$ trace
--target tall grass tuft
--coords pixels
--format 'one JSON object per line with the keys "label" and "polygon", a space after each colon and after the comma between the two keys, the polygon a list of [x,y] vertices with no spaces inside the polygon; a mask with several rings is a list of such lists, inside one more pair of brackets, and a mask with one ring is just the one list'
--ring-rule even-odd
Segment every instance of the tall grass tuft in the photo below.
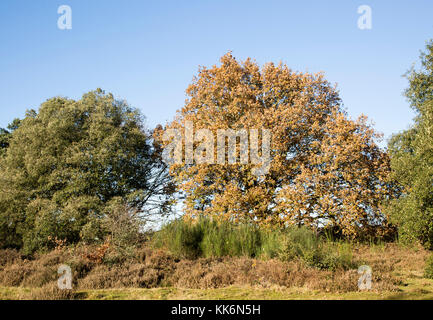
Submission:
{"label": "tall grass tuft", "polygon": [[164,226],[161,231],[157,232],[154,236],[154,242],[157,247],[164,247],[168,249],[173,253],[181,257],[190,258],[196,258],[202,256],[201,244],[204,236],[204,229],[206,229],[206,225],[211,222],[201,219],[196,223],[193,224],[187,223],[181,219],[178,219]]}
{"label": "tall grass tuft", "polygon": [[193,222],[187,222],[182,219],[176,220],[166,225],[154,235],[154,243],[156,247],[168,249],[172,253],[180,258],[217,257],[232,256],[253,257],[265,259],[277,258],[284,261],[301,260],[309,266],[325,269],[349,268],[353,266],[350,244],[340,244],[322,239],[309,229],[305,227],[290,227],[282,229],[269,229],[261,228],[253,223],[234,224],[229,222],[218,222],[202,217]]}
{"label": "tall grass tuft", "polygon": [[203,223],[206,219],[202,218],[201,223],[207,228],[203,228],[204,233],[202,242],[200,246],[204,257],[238,256],[257,257],[260,252],[260,230],[255,225],[249,224],[234,225],[227,222],[222,223],[218,223],[214,221],[208,221],[207,223]]}

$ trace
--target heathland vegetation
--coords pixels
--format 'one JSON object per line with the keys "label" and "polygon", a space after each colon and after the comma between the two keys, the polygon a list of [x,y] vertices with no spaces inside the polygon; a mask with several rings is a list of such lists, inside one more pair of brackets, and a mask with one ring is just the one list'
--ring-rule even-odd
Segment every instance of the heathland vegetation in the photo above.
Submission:
{"label": "heathland vegetation", "polygon": [[[15,120],[5,129],[0,129],[0,287],[0,298],[140,298],[140,294],[152,298],[232,298],[250,288],[256,288],[246,298],[305,298],[309,292],[320,297],[336,297],[395,298],[432,297],[433,259],[429,250],[433,249],[433,42],[429,42],[421,58],[421,67],[407,72],[409,86],[405,94],[416,113],[414,124],[407,130],[393,135],[386,150],[378,146],[379,135],[363,116],[352,121],[343,108],[337,90],[320,74],[296,73],[283,64],[259,66],[250,59],[240,63],[229,53],[222,57],[220,65],[201,69],[186,91],[188,98],[172,122],[149,130],[144,124],[144,116],[136,109],[100,89],[87,93],[79,100],[57,97],[47,100],[36,110],[28,110],[24,118]],[[257,176],[253,162],[214,163],[218,150],[202,136],[190,147],[198,152],[189,163],[186,152],[181,155],[183,162],[171,163],[164,160],[164,149],[170,141],[163,139],[167,129],[185,130],[187,120],[197,129],[208,129],[215,137],[218,130],[266,129],[271,132],[270,159],[266,173]],[[63,263],[72,269],[73,290],[62,290],[57,287],[58,267]],[[371,267],[371,292],[358,294],[359,268],[362,264]],[[240,156],[240,138],[234,142],[235,150],[224,150]],[[154,230],[148,228],[150,221],[160,226]],[[181,210],[183,216],[166,220]]]}

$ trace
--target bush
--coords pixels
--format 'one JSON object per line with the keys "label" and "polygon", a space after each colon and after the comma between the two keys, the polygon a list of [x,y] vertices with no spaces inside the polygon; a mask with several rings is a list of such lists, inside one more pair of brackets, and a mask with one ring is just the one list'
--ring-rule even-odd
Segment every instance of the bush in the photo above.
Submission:
{"label": "bush", "polygon": [[354,267],[350,245],[329,242],[319,238],[310,230],[306,228],[293,228],[288,230],[284,235],[283,248],[280,253],[279,258],[286,261],[295,259],[299,259],[305,262],[309,266],[316,267],[322,269],[330,269],[332,270],[340,268],[347,269]]}
{"label": "bush", "polygon": [[424,277],[426,278],[433,279],[433,254],[432,254],[427,258],[424,271]]}
{"label": "bush", "polygon": [[280,252],[279,257],[283,260],[291,260],[298,257],[313,261],[318,253],[318,241],[314,234],[310,230],[303,228],[292,228],[287,230],[282,236],[282,248]]}

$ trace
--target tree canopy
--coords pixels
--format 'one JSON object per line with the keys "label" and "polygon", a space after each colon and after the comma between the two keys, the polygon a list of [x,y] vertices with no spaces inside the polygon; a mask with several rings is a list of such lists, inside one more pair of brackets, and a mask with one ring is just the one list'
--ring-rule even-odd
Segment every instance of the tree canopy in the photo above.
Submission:
{"label": "tree canopy", "polygon": [[409,86],[405,93],[416,115],[414,122],[411,128],[393,136],[389,144],[393,177],[398,181],[402,189],[401,197],[392,201],[390,208],[393,218],[399,227],[399,234],[403,239],[408,241],[419,240],[428,246],[433,248],[433,40],[427,43],[426,51],[420,54],[421,67],[418,69],[412,68],[407,74]]}
{"label": "tree canopy", "polygon": [[[247,220],[266,225],[307,225],[317,228],[325,226],[339,228],[347,237],[354,237],[364,234],[376,234],[385,230],[388,225],[388,219],[380,204],[389,196],[392,189],[389,182],[389,157],[375,142],[379,136],[368,124],[364,115],[355,121],[349,119],[342,106],[337,90],[319,74],[297,73],[282,64],[276,65],[269,63],[261,68],[250,59],[240,63],[229,53],[221,58],[221,66],[201,67],[198,75],[187,89],[188,99],[173,121],[165,129],[185,129],[185,121],[191,121],[195,129],[206,128],[216,134],[219,129],[268,129],[271,133],[271,161],[269,170],[262,178],[253,174],[254,167],[251,163],[221,164],[214,163],[172,164],[170,170],[180,189],[185,194],[185,210],[188,217],[208,215],[218,219],[236,221]],[[216,148],[207,148],[205,152],[217,152]],[[157,136],[161,142],[163,130],[161,129]]]}
{"label": "tree canopy", "polygon": [[131,107],[125,102],[117,100],[111,95],[99,89],[83,95],[82,99],[75,100],[58,97],[50,99],[41,105],[38,112],[33,110],[28,111],[24,119],[19,122],[7,140],[8,146],[0,161],[0,246],[24,247],[26,251],[32,251],[49,245],[49,238],[65,239],[69,242],[90,241],[103,238],[107,231],[104,227],[104,221],[110,218],[114,205],[124,205],[141,211],[142,215],[166,212],[171,204],[170,195],[170,181],[166,168],[153,144],[150,131],[145,128],[143,117],[138,110]]}
{"label": "tree canopy", "polygon": [[0,156],[4,154],[5,154],[6,150],[9,146],[9,139],[11,138],[12,132],[18,128],[20,124],[20,120],[18,119],[14,119],[13,122],[8,125],[7,129],[1,128],[0,129]]}

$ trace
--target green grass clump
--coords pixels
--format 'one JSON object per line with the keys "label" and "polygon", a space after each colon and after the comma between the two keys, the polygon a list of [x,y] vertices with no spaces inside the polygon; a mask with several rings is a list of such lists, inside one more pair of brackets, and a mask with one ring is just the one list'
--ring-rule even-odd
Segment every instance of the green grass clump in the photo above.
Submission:
{"label": "green grass clump", "polygon": [[280,251],[279,258],[284,261],[287,261],[295,259],[300,259],[310,266],[322,269],[333,269],[342,268],[346,269],[354,267],[352,252],[350,245],[346,243],[330,242],[318,237],[310,230],[306,228],[291,228],[284,233],[282,243],[282,250]]}
{"label": "green grass clump", "polygon": [[157,232],[154,237],[154,244],[158,247],[164,247],[168,249],[173,253],[181,257],[190,258],[196,258],[202,255],[201,243],[203,239],[205,226],[210,221],[201,220],[195,224],[189,224],[180,219],[178,219],[164,226],[161,231]]}
{"label": "green grass clump", "polygon": [[433,254],[427,258],[425,265],[424,273],[424,277],[429,279],[433,279]]}
{"label": "green grass clump", "polygon": [[281,229],[269,229],[261,228],[253,223],[234,224],[229,222],[218,222],[202,217],[193,223],[187,222],[182,219],[176,220],[164,226],[154,237],[154,244],[158,247],[167,249],[174,254],[182,258],[215,257],[233,256],[252,257],[267,259],[277,258],[284,261],[288,261],[298,259],[304,262],[309,266],[326,269],[349,268],[353,267],[351,250],[350,246],[327,241],[317,237],[315,233],[305,227],[292,227]]}
{"label": "green grass clump", "polygon": [[192,224],[181,219],[176,220],[164,226],[160,231],[155,234],[154,243],[157,247],[164,247],[170,250],[172,253],[185,258],[210,257],[235,256],[242,256],[255,257],[260,251],[260,232],[257,226],[251,224],[235,225],[227,222],[223,223],[219,223],[206,218],[200,218]]}
{"label": "green grass clump", "polygon": [[224,223],[218,223],[214,221],[208,221],[203,229],[204,232],[202,241],[200,246],[204,257],[238,256],[256,257],[260,252],[260,231],[255,225],[249,224],[234,225],[226,222]]}

